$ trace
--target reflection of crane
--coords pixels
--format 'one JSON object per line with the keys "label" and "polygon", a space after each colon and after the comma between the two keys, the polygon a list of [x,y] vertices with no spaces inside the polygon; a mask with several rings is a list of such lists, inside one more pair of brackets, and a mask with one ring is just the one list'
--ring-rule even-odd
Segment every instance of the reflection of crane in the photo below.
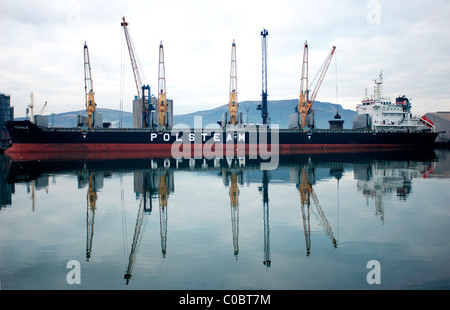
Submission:
{"label": "reflection of crane", "polygon": [[88,120],[88,125],[91,130],[94,124],[94,113],[96,110],[96,104],[94,98],[94,93],[92,77],[91,70],[89,55],[88,47],[85,41],[84,48],[84,64],[85,88],[86,104],[86,108]]}
{"label": "reflection of crane", "polygon": [[238,120],[237,119],[238,106],[237,95],[237,77],[236,54],[236,45],[234,39],[232,44],[231,59],[230,77],[229,94],[229,101],[228,105],[229,115],[229,123],[233,125],[237,124]]}
{"label": "reflection of crane", "polygon": [[128,29],[128,22],[125,21],[125,17],[124,16],[121,24],[124,30],[126,40],[130,56],[131,63],[137,89],[138,98],[141,106],[142,114],[143,127],[146,128],[150,127],[150,112],[152,109],[150,102],[150,89],[149,85],[143,85],[140,72],[138,67],[138,63],[137,58],[135,55],[133,43],[130,35]]}
{"label": "reflection of crane", "polygon": [[264,259],[263,264],[270,268],[271,264],[270,241],[270,237],[269,216],[269,203],[268,190],[269,178],[267,170],[263,170],[263,176],[262,185],[259,189],[263,194],[263,210],[264,232]]}
{"label": "reflection of crane", "polygon": [[312,189],[307,179],[307,176],[303,168],[301,170],[301,177],[298,189],[300,193],[301,205],[301,209],[304,229],[306,249],[307,253],[308,257],[310,253],[311,244],[310,233],[310,213],[309,209],[310,203],[310,194]]}
{"label": "reflection of crane", "polygon": [[132,275],[132,271],[134,266],[135,260],[135,255],[137,251],[139,244],[140,236],[142,228],[143,220],[145,212],[144,207],[144,201],[146,198],[146,196],[142,194],[141,198],[138,211],[136,222],[135,230],[132,243],[129,257],[128,266],[127,270],[124,276],[124,279],[126,279],[126,284],[128,285]]}
{"label": "reflection of crane", "polygon": [[160,219],[160,224],[161,246],[163,258],[165,258],[167,251],[167,211],[168,189],[168,182],[166,173],[162,173],[159,178],[159,197]]}
{"label": "reflection of crane", "polygon": [[231,215],[232,229],[233,241],[234,253],[236,260],[238,259],[239,247],[238,241],[239,233],[239,192],[238,177],[237,172],[231,172],[230,179],[230,184],[229,193],[230,199]]}
{"label": "reflection of crane", "polygon": [[331,239],[333,244],[333,247],[337,248],[337,243],[331,228],[327,219],[321,207],[318,199],[308,179],[307,171],[303,168],[301,168],[300,182],[298,186],[298,189],[300,193],[303,222],[305,234],[306,247],[307,251],[307,257],[310,253],[311,244],[310,233],[310,208],[311,197],[319,215],[321,225],[327,233]]}
{"label": "reflection of crane", "polygon": [[307,125],[313,126],[313,124],[307,124],[306,116],[313,113],[312,108],[318,92],[327,71],[333,55],[335,50],[335,46],[333,46],[330,55],[326,59],[324,63],[319,71],[320,75],[318,80],[310,96],[309,93],[310,91],[308,83],[308,45],[305,41],[302,68],[301,85],[299,101],[297,107],[297,111],[300,115],[300,128],[303,129]]}
{"label": "reflection of crane", "polygon": [[268,113],[267,106],[267,95],[268,97],[267,90],[267,40],[268,32],[265,28],[261,33],[262,39],[262,103],[258,105],[257,110],[261,110],[262,116],[262,120],[263,124],[267,124]]}
{"label": "reflection of crane", "polygon": [[92,251],[92,245],[94,230],[94,222],[96,207],[97,198],[98,196],[96,191],[94,174],[91,172],[89,175],[88,185],[87,200],[86,228],[87,229],[86,246],[86,260],[89,261]]}

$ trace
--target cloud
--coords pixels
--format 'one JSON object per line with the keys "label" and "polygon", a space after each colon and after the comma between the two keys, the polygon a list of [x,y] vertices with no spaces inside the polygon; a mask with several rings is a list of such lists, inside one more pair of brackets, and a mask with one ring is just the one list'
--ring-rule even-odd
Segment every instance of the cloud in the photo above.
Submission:
{"label": "cloud", "polygon": [[[119,109],[120,103],[121,66],[125,66],[124,110],[131,111],[131,102],[136,92],[128,54],[124,47],[123,30],[119,24],[125,15],[148,84],[156,89],[159,44],[162,39],[165,49],[166,77],[168,97],[174,100],[176,115],[214,107],[227,103],[228,97],[231,43],[235,38],[237,46],[238,100],[259,100],[261,91],[261,39],[259,33],[264,28],[268,29],[268,84],[269,100],[298,98],[303,44],[307,39],[310,45],[310,76],[315,74],[334,44],[337,48],[335,57],[319,92],[317,100],[335,102],[338,88],[338,101],[346,108],[353,108],[382,69],[385,73],[385,86],[391,96],[402,94],[413,97],[413,110],[422,113],[438,110],[448,110],[449,91],[446,85],[449,77],[449,21],[450,5],[445,1],[434,1],[427,5],[419,1],[405,1],[387,2],[378,0],[339,2],[326,0],[322,1],[220,1],[94,1],[68,0],[64,1],[22,1],[5,3],[0,14],[0,26],[6,30],[0,43],[0,66],[5,73],[0,78],[1,92],[9,93],[17,116],[24,115],[30,92],[34,92],[38,106],[48,100],[47,113],[84,109],[83,43],[87,42],[89,47],[96,100],[100,107]],[[379,3],[379,23],[369,23],[368,16],[373,12],[372,2]]]}

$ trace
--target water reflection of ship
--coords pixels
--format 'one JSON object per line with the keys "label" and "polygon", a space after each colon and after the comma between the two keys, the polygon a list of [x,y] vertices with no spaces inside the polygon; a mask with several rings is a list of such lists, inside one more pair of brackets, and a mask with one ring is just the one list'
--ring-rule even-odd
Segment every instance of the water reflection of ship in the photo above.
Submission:
{"label": "water reflection of ship", "polygon": [[384,222],[384,214],[385,200],[388,200],[395,196],[400,200],[406,200],[412,193],[412,179],[425,178],[432,173],[434,167],[433,163],[411,162],[406,166],[400,162],[374,162],[369,165],[354,165],[354,178],[357,182],[357,190],[361,191],[366,200],[366,204],[369,205],[369,200],[373,200],[375,207],[375,215],[379,216],[382,222]]}
{"label": "water reflection of ship", "polygon": [[[415,178],[429,176],[435,162],[435,154],[408,154],[402,153],[397,156],[384,157],[379,154],[360,156],[350,154],[340,157],[335,154],[314,156],[280,158],[279,170],[261,171],[258,163],[247,159],[223,159],[219,161],[191,160],[178,161],[173,159],[148,159],[128,161],[56,162],[24,162],[8,164],[2,174],[7,184],[1,186],[13,188],[15,182],[25,182],[30,187],[37,185],[36,189],[48,188],[48,178],[60,174],[77,174],[80,187],[88,184],[86,221],[87,225],[86,258],[89,260],[92,254],[95,214],[97,206],[97,192],[103,185],[103,178],[113,174],[134,173],[134,190],[140,202],[136,222],[135,232],[128,260],[128,267],[125,275],[130,279],[142,231],[144,215],[151,214],[153,199],[158,197],[160,216],[161,250],[164,258],[167,252],[167,210],[169,193],[174,192],[174,171],[180,170],[189,171],[199,171],[207,173],[220,171],[228,190],[230,202],[232,237],[235,257],[239,255],[239,185],[246,183],[260,183],[259,189],[262,193],[264,232],[264,263],[268,268],[271,264],[270,244],[269,205],[268,186],[272,181],[294,183],[299,191],[307,252],[308,256],[311,251],[311,213],[317,216],[319,222],[332,241],[333,246],[337,246],[337,241],[326,218],[317,196],[313,189],[316,182],[333,178],[339,180],[346,171],[352,171],[358,187],[365,196],[376,192],[379,197],[395,192],[401,199],[405,199],[411,192],[411,180]],[[375,214],[380,214],[378,207]],[[380,189],[374,192],[369,189]]]}

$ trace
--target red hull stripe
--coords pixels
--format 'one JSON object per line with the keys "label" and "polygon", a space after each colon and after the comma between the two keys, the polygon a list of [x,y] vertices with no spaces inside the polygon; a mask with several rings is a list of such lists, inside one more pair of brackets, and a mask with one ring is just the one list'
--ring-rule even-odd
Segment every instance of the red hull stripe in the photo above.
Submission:
{"label": "red hull stripe", "polygon": [[[65,159],[121,159],[144,158],[167,158],[176,157],[172,152],[172,144],[106,144],[102,143],[98,144],[77,144],[69,143],[65,144],[25,143],[15,144],[9,149],[4,152],[14,160]],[[229,144],[223,146],[223,150],[204,150],[198,145],[191,145],[191,150],[186,152],[180,151],[183,156],[192,158],[198,156],[245,156],[258,154],[261,155],[271,155],[278,154],[283,155],[309,153],[329,153],[334,152],[338,153],[359,151],[382,150],[390,150],[401,149],[405,145],[395,144],[284,144],[278,145],[278,152],[277,145],[246,145],[245,148],[237,149]]]}

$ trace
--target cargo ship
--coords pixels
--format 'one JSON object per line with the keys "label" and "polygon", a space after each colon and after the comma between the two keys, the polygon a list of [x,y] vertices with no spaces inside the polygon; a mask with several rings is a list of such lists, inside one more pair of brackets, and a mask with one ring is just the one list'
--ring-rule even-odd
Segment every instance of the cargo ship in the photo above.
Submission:
{"label": "cargo ship", "polygon": [[364,98],[356,108],[357,114],[353,120],[353,129],[343,129],[339,113],[331,120],[329,129],[310,128],[306,130],[298,128],[283,129],[275,126],[243,124],[210,129],[202,128],[184,128],[175,126],[170,129],[140,128],[88,128],[84,127],[64,128],[54,128],[38,125],[27,120],[21,121],[8,121],[6,125],[10,135],[12,146],[5,152],[14,159],[22,159],[57,158],[63,154],[65,158],[131,158],[154,157],[181,157],[185,158],[207,156],[247,156],[256,155],[264,157],[273,154],[285,154],[387,150],[432,147],[437,135],[431,122],[423,117],[414,117],[411,113],[411,102],[406,96],[398,96],[394,103],[389,99],[381,96],[382,74],[375,82],[374,96]]}
{"label": "cargo ship", "polygon": [[308,42],[304,47],[300,97],[295,113],[289,115],[289,128],[279,128],[274,124],[268,125],[267,100],[267,51],[266,44],[268,33],[265,29],[261,32],[262,44],[262,101],[256,109],[261,110],[262,124],[256,125],[243,123],[242,113],[238,113],[236,62],[236,45],[234,39],[232,44],[228,112],[225,112],[217,128],[182,128],[173,124],[173,101],[166,98],[165,82],[164,49],[161,41],[159,48],[158,98],[151,94],[150,87],[141,81],[139,68],[127,24],[124,16],[121,23],[124,30],[137,90],[137,95],[133,105],[133,128],[105,128],[102,117],[97,113],[87,43],[84,44],[84,72],[87,121],[79,122],[76,128],[56,128],[48,127],[47,122],[34,120],[10,121],[6,123],[12,146],[5,152],[15,160],[71,158],[99,159],[157,157],[186,158],[244,156],[258,156],[264,159],[274,154],[288,154],[330,152],[343,152],[388,149],[428,147],[432,146],[437,136],[432,123],[423,117],[417,118],[412,116],[410,100],[404,96],[393,102],[381,95],[382,73],[379,80],[375,80],[375,90],[371,98],[364,98],[353,121],[353,129],[344,129],[338,112],[330,124],[330,129],[319,129],[314,127],[314,111],[312,107],[335,50],[334,46],[326,59],[315,87],[311,92],[308,81]]}

